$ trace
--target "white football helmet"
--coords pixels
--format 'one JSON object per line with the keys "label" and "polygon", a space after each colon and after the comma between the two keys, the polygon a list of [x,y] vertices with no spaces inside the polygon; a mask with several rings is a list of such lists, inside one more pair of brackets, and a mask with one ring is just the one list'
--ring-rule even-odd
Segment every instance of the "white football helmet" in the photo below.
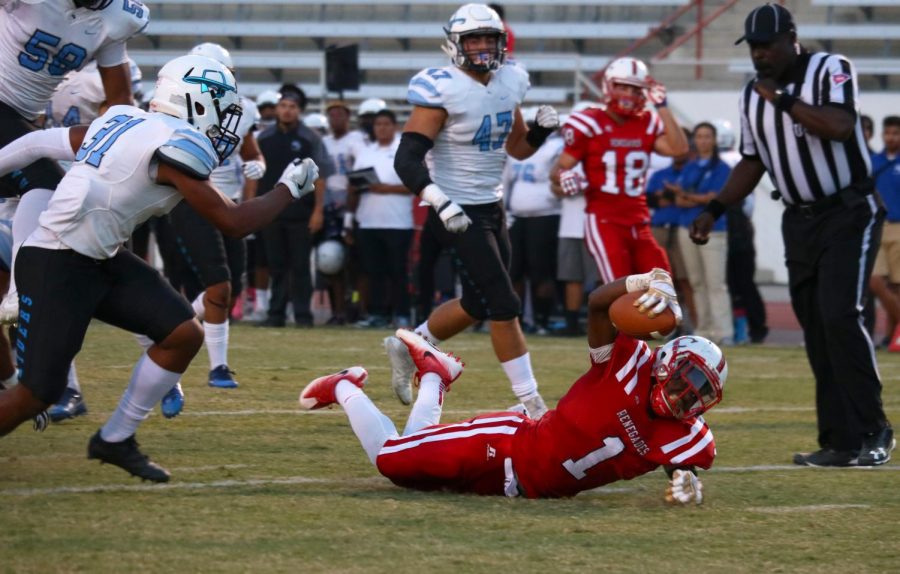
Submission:
{"label": "white football helmet", "polygon": [[316,247],[315,254],[316,267],[318,271],[325,275],[333,275],[339,273],[343,267],[345,255],[345,249],[343,244],[337,240],[331,239],[322,242]]}
{"label": "white football helmet", "polygon": [[150,111],[162,113],[182,119],[209,137],[221,161],[232,153],[240,141],[236,131],[242,115],[235,79],[230,70],[215,60],[201,56],[188,55],[172,59],[160,69],[153,97],[150,102]]}
{"label": "white football helmet", "polygon": [[358,116],[369,115],[373,115],[387,108],[385,100],[377,98],[370,98],[361,102],[358,108]]}
{"label": "white football helmet", "polygon": [[727,363],[720,348],[710,340],[697,336],[681,336],[670,341],[655,351],[653,373],[656,383],[651,392],[651,406],[654,412],[661,416],[682,419],[698,416],[716,404],[721,400],[728,371]]}
{"label": "white football helmet", "polygon": [[279,92],[272,90],[266,90],[258,94],[256,98],[256,104],[258,108],[265,105],[277,105],[280,98]]}
{"label": "white football helmet", "polygon": [[326,116],[320,113],[310,113],[303,118],[303,124],[322,135],[326,134],[329,129],[329,124]]}
{"label": "white football helmet", "polygon": [[205,42],[193,47],[189,54],[207,57],[217,61],[233,72],[234,66],[229,50],[218,44],[209,42]]}
{"label": "white football helmet", "polygon": [[719,151],[728,151],[734,149],[736,145],[736,136],[735,131],[732,125],[728,120],[720,119],[716,119],[711,122],[716,129],[717,139],[716,143]]}
{"label": "white football helmet", "polygon": [[[486,72],[499,69],[506,62],[507,50],[507,34],[503,23],[496,11],[484,4],[466,4],[461,7],[453,14],[444,30],[446,37],[442,50],[448,55],[455,66],[477,72]],[[473,62],[469,55],[463,50],[462,39],[467,35],[487,35],[497,35],[497,47],[495,53],[479,53],[479,63]]]}
{"label": "white football helmet", "polygon": [[[646,104],[646,92],[652,83],[646,65],[639,59],[628,57],[624,57],[615,60],[606,68],[603,80],[603,91],[607,99],[607,107],[615,113],[622,115],[636,115],[642,112]],[[617,85],[635,86],[641,89],[640,96],[635,96],[616,89]]]}

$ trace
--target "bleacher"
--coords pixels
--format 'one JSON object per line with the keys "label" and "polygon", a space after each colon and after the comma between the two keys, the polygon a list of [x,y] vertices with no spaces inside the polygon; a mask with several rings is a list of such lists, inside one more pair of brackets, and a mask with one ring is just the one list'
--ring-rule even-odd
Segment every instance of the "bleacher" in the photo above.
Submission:
{"label": "bleacher", "polygon": [[[218,42],[232,51],[243,91],[251,95],[289,81],[300,83],[313,99],[320,97],[324,49],[330,45],[360,44],[361,90],[343,95],[349,99],[376,97],[403,100],[410,75],[422,67],[446,65],[446,58],[439,49],[446,20],[459,4],[442,0],[335,0],[327,2],[308,0],[148,0],[153,16],[145,35],[129,44],[129,51],[150,79],[164,62],[203,41]],[[507,20],[516,38],[515,58],[531,71],[533,88],[529,100],[561,103],[572,99],[577,74],[589,75],[603,68],[610,58],[644,36],[675,11],[689,5],[692,0],[512,0],[503,3]],[[868,83],[877,88],[900,87],[897,43],[900,39],[900,0],[788,0],[786,5],[796,14],[802,42],[808,46],[842,52],[854,58],[860,73],[871,77]],[[739,84],[752,71],[745,47],[733,47],[750,3],[740,2],[705,31],[702,82],[692,74],[695,64],[693,40],[673,52],[668,59],[654,66],[652,72],[673,89],[729,89]],[[662,38],[653,39],[635,53],[647,60],[678,35],[695,24],[694,10],[688,10]],[[705,14],[709,14],[726,0],[705,0]]]}

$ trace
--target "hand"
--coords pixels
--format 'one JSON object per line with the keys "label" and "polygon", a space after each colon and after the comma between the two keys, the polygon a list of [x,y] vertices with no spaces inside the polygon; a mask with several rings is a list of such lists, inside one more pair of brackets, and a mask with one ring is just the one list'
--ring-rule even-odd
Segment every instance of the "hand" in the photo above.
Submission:
{"label": "hand", "polygon": [[664,84],[660,83],[651,77],[648,79],[650,83],[647,89],[647,96],[649,101],[658,108],[667,106],[667,90]]}
{"label": "hand", "polygon": [[318,178],[318,168],[312,159],[307,158],[302,160],[296,159],[287,166],[278,181],[278,183],[285,185],[295,199],[299,199],[314,190],[314,181]]}
{"label": "hand", "polygon": [[692,471],[679,469],[674,471],[671,479],[665,493],[665,499],[667,503],[685,505],[693,503],[698,505],[702,503],[703,498],[702,491],[702,482]]}
{"label": "hand", "polygon": [[586,189],[588,184],[584,177],[578,171],[572,170],[562,170],[559,174],[560,187],[561,187],[564,195],[569,196],[577,195]]}
{"label": "hand", "polygon": [[674,286],[670,273],[663,269],[655,268],[649,273],[649,284],[646,292],[633,303],[640,313],[645,314],[650,318],[654,318],[663,312],[667,307],[671,308],[676,318],[677,323],[681,323],[682,317],[682,312],[678,303]]}
{"label": "hand", "polygon": [[436,184],[432,183],[426,186],[420,194],[422,200],[433,207],[447,230],[452,233],[464,233],[472,222],[460,206],[448,198]]}
{"label": "hand", "polygon": [[242,165],[242,172],[246,179],[251,180],[256,180],[260,179],[264,176],[266,169],[266,165],[263,161],[257,160],[249,160]]}
{"label": "hand", "polygon": [[543,105],[538,108],[535,118],[535,123],[540,127],[554,130],[558,129],[560,124],[559,119],[559,115],[556,109],[548,105]]}
{"label": "hand", "polygon": [[763,98],[770,102],[774,102],[778,96],[774,93],[779,87],[773,78],[757,78],[754,84],[754,90]]}
{"label": "hand", "polygon": [[690,237],[695,244],[704,245],[708,242],[710,233],[715,223],[715,219],[711,213],[704,211],[697,216],[691,224],[690,229]]}

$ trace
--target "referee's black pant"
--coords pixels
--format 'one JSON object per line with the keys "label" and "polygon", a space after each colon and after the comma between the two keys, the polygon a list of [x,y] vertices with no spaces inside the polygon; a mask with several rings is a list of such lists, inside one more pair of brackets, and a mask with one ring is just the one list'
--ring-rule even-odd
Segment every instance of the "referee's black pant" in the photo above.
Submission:
{"label": "referee's black pant", "polygon": [[816,380],[816,404],[820,447],[841,450],[858,450],[865,434],[876,432],[888,424],[882,406],[880,380],[872,341],[863,324],[862,312],[868,293],[868,282],[880,243],[885,212],[875,194],[853,198],[817,214],[790,207],[785,210],[782,223],[792,307],[803,329],[807,355]]}

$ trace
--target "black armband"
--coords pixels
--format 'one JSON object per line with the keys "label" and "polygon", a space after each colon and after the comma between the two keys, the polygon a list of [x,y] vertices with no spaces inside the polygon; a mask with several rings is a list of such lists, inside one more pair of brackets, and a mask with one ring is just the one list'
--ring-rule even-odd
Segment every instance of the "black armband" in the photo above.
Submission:
{"label": "black armband", "polygon": [[528,131],[526,135],[526,141],[532,148],[536,149],[540,148],[549,136],[556,130],[551,128],[547,128],[536,125],[533,125]]}
{"label": "black armband", "polygon": [[780,111],[787,113],[789,113],[791,109],[797,101],[796,97],[784,91],[775,102],[775,107]]}
{"label": "black armband", "polygon": [[723,215],[728,208],[720,201],[716,199],[713,199],[709,202],[708,202],[703,211],[712,214],[716,220]]}
{"label": "black armband", "polygon": [[417,195],[428,185],[432,183],[429,172],[424,162],[426,154],[433,147],[434,142],[424,135],[416,132],[403,132],[394,160],[394,168],[404,185],[411,191]]}

